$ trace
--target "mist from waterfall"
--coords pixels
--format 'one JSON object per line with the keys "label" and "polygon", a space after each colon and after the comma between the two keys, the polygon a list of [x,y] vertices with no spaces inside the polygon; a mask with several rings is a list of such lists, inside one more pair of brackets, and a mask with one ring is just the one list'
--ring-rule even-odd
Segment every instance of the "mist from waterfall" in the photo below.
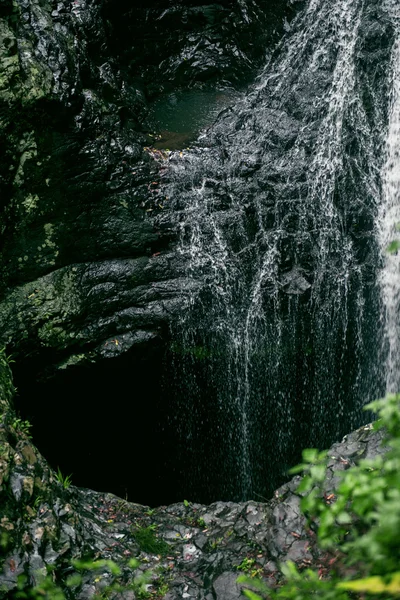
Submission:
{"label": "mist from waterfall", "polygon": [[[188,276],[197,284],[183,290],[188,302],[187,313],[173,326],[170,369],[175,373],[172,392],[179,438],[176,470],[182,460],[186,466],[188,492],[196,496],[199,484],[211,498],[242,499],[268,494],[280,483],[304,446],[324,447],[365,420],[362,406],[384,392],[384,375],[380,362],[382,355],[382,298],[377,284],[382,244],[376,226],[382,195],[383,150],[387,128],[388,72],[379,73],[367,60],[366,26],[383,7],[371,0],[310,0],[246,97],[223,113],[192,149],[171,155],[168,194],[177,216],[179,233],[178,251],[186,260]],[[389,126],[396,140],[389,147],[388,165],[393,163],[391,152],[398,156],[400,97],[397,89],[396,125]],[[393,45],[389,35],[393,28],[390,10],[385,11],[388,43],[383,44],[382,65],[389,65]],[[399,194],[398,180],[388,166],[384,193]]]}
{"label": "mist from waterfall", "polygon": [[[400,256],[396,249],[396,243],[400,243],[400,6],[393,6],[393,14],[396,24],[396,39],[393,49],[391,67],[391,78],[392,86],[386,153],[386,159],[383,169],[382,177],[383,183],[383,198],[380,210],[378,224],[378,230],[384,265],[380,274],[380,281],[384,309],[383,314],[384,334],[384,358],[386,365],[386,393],[396,393],[400,391]],[[393,244],[393,251],[388,251]]]}

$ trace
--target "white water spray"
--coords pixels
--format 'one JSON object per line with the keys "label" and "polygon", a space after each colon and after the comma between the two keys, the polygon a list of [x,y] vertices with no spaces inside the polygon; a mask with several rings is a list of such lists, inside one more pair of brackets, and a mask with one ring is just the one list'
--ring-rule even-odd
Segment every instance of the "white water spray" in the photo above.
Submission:
{"label": "white water spray", "polygon": [[387,143],[387,154],[382,176],[383,182],[383,199],[378,222],[378,229],[384,264],[380,277],[381,290],[384,308],[384,338],[386,358],[386,393],[396,393],[400,391],[400,254],[399,250],[400,246],[400,9],[396,8],[399,15],[396,31],[397,36],[392,55],[392,90]]}
{"label": "white water spray", "polygon": [[[373,263],[376,241],[370,230],[378,210],[380,171],[379,145],[383,128],[382,101],[360,65],[360,53],[365,46],[363,27],[369,0],[310,0],[305,10],[292,25],[291,35],[283,42],[278,56],[260,74],[257,86],[240,105],[220,118],[205,139],[205,147],[184,153],[171,161],[172,180],[168,196],[175,199],[181,226],[179,250],[187,262],[189,276],[200,284],[188,310],[174,332],[186,355],[193,356],[195,343],[208,344],[207,380],[223,421],[215,438],[232,447],[225,463],[214,466],[218,476],[236,477],[235,489],[238,497],[248,498],[268,471],[260,463],[283,464],[294,440],[300,441],[299,427],[306,444],[330,443],[324,435],[339,437],[346,419],[348,427],[357,426],[362,405],[375,397],[371,364],[375,364],[368,344],[376,332],[367,320],[375,317],[375,298],[370,293],[374,271],[362,261]],[[397,126],[400,131],[400,91]],[[195,365],[193,379],[195,385],[199,364]]]}

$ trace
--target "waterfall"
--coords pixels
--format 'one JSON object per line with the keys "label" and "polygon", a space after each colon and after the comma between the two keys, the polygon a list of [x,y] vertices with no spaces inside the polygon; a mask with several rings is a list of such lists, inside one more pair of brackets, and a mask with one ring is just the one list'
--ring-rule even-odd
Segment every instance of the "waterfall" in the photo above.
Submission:
{"label": "waterfall", "polygon": [[383,200],[379,216],[378,229],[384,264],[381,272],[380,279],[384,309],[384,317],[386,368],[386,393],[395,393],[400,392],[400,256],[396,250],[390,253],[387,251],[391,244],[400,243],[400,10],[398,6],[393,10],[397,11],[397,38],[393,49],[391,69],[392,77],[392,89],[387,142],[386,159],[383,170]]}
{"label": "waterfall", "polygon": [[[301,447],[325,446],[362,422],[362,405],[381,393],[379,322],[380,298],[375,284],[380,251],[374,228],[381,199],[382,136],[386,123],[386,88],[376,77],[376,65],[361,58],[367,47],[364,36],[377,8],[376,2],[364,0],[312,0],[292,24],[291,31],[246,97],[224,112],[193,148],[171,155],[167,195],[175,212],[179,234],[178,251],[189,279],[198,284],[182,289],[187,298],[187,312],[174,324],[171,367],[175,372],[174,400],[181,457],[184,453],[193,479],[193,491],[200,480],[213,498],[242,499],[270,493],[282,480],[289,465],[298,460]],[[378,60],[389,62],[390,39]],[[202,472],[199,455],[208,463]]]}

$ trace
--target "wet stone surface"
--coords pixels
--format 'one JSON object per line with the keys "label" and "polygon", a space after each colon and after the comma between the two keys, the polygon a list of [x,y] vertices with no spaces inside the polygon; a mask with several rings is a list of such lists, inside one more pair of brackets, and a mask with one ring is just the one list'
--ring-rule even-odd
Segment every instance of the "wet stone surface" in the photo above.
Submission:
{"label": "wet stone surface", "polygon": [[[146,55],[135,71],[134,56],[113,45],[117,24],[93,0],[20,1],[1,3],[0,46],[0,131],[3,160],[0,166],[2,249],[0,332],[2,345],[7,344],[18,362],[39,357],[38,377],[44,367],[59,370],[115,357],[137,345],[141,349],[163,336],[168,321],[183,313],[198,282],[186,277],[186,266],[175,250],[179,220],[187,198],[179,194],[171,211],[162,174],[175,165],[177,173],[189,172],[188,180],[178,183],[190,195],[194,181],[204,185],[206,200],[212,203],[226,229],[236,222],[239,211],[254,211],[253,199],[260,192],[267,225],[275,192],[284,204],[305,194],[303,177],[310,164],[308,156],[317,134],[313,111],[315,96],[323,94],[331,74],[310,72],[310,86],[294,87],[288,78],[285,99],[273,106],[265,102],[259,117],[253,109],[267,92],[255,91],[246,104],[226,112],[195,153],[173,155],[167,167],[165,153],[150,148],[154,141],[142,124],[146,110],[146,91],[137,76],[141,73],[151,82],[165,69],[166,87],[210,76],[223,43],[204,29],[191,36],[189,29],[169,55],[163,44],[164,66],[145,69]],[[320,566],[326,558],[317,550],[314,531],[307,529],[295,490],[299,477],[278,489],[270,502],[217,502],[208,506],[180,503],[154,509],[127,502],[113,495],[62,485],[31,441],[10,405],[13,390],[9,371],[0,358],[0,533],[3,553],[0,576],[0,597],[6,598],[16,587],[19,574],[27,574],[32,584],[53,565],[55,578],[62,583],[73,558],[110,559],[123,565],[132,556],[140,561],[139,570],[151,570],[150,590],[155,598],[225,600],[241,597],[235,578],[242,572],[255,572],[273,584],[279,578],[277,564],[289,558],[301,566]],[[391,37],[388,22],[380,18],[380,3],[371,0],[368,5],[376,10],[365,15],[361,43],[362,77],[367,87],[387,98],[383,66],[388,62]],[[367,426],[332,447],[326,492],[333,491],[338,472],[347,468],[360,458],[380,453],[379,438]],[[309,250],[306,244],[302,256],[305,269],[294,271],[290,255],[282,285],[285,295],[303,298],[309,288]],[[85,574],[82,585],[72,592],[78,600],[92,597],[110,578],[109,570],[99,574]],[[247,59],[232,43],[225,62],[219,58],[217,78],[240,72]],[[150,22],[172,22],[175,17],[169,3],[151,10]],[[180,14],[212,25],[219,15],[182,8]],[[300,140],[303,149],[293,161],[288,153],[307,122],[310,127]],[[255,138],[245,131],[258,131],[263,118],[263,143],[255,152]],[[225,3],[226,10],[237,14],[246,3]],[[129,584],[137,574],[126,566],[121,576]],[[185,161],[206,164],[192,175]],[[377,118],[371,101],[370,122],[385,123],[384,116]],[[354,214],[354,224],[364,217],[364,202]],[[153,551],[143,541],[143,531],[150,532]],[[225,184],[222,167],[229,163],[230,180]],[[236,191],[240,210],[232,205],[231,190]],[[258,16],[249,3],[243,14]],[[127,41],[131,43],[132,23],[127,23]],[[196,72],[195,55],[199,49],[202,57]],[[130,11],[129,6],[120,11],[123,20]],[[321,361],[328,363],[320,347]]]}
{"label": "wet stone surface", "polygon": [[18,361],[39,356],[39,370],[66,368],[73,364],[111,357],[107,340],[120,333],[119,352],[164,336],[168,322],[185,309],[185,288],[191,285],[184,273],[184,261],[173,251],[177,233],[169,218],[160,226],[152,222],[154,213],[168,211],[168,201],[161,189],[162,154],[149,149],[157,139],[146,120],[149,97],[168,89],[223,80],[228,86],[261,63],[268,45],[272,48],[284,32],[284,22],[298,10],[291,2],[273,2],[267,10],[246,2],[232,0],[193,7],[190,2],[152,1],[142,5],[120,0],[116,9],[115,2],[85,0],[3,1],[0,16],[0,142],[3,160],[0,166],[2,265],[0,276],[0,341],[11,348]]}

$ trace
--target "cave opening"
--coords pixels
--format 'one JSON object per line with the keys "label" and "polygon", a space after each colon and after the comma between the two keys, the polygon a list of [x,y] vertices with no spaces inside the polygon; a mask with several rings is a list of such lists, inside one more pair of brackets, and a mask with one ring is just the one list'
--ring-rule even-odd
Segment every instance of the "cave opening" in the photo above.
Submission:
{"label": "cave opening", "polygon": [[73,485],[103,492],[110,492],[134,502],[151,506],[170,504],[184,498],[185,491],[176,466],[174,421],[168,416],[168,401],[165,390],[165,348],[159,344],[150,349],[131,350],[111,359],[103,359],[88,366],[75,366],[59,371],[51,378],[38,377],[39,372],[43,373],[43,364],[35,360],[18,361],[13,370],[16,389],[15,408],[21,418],[30,420],[33,442],[56,472],[59,467],[64,476],[71,474]]}

